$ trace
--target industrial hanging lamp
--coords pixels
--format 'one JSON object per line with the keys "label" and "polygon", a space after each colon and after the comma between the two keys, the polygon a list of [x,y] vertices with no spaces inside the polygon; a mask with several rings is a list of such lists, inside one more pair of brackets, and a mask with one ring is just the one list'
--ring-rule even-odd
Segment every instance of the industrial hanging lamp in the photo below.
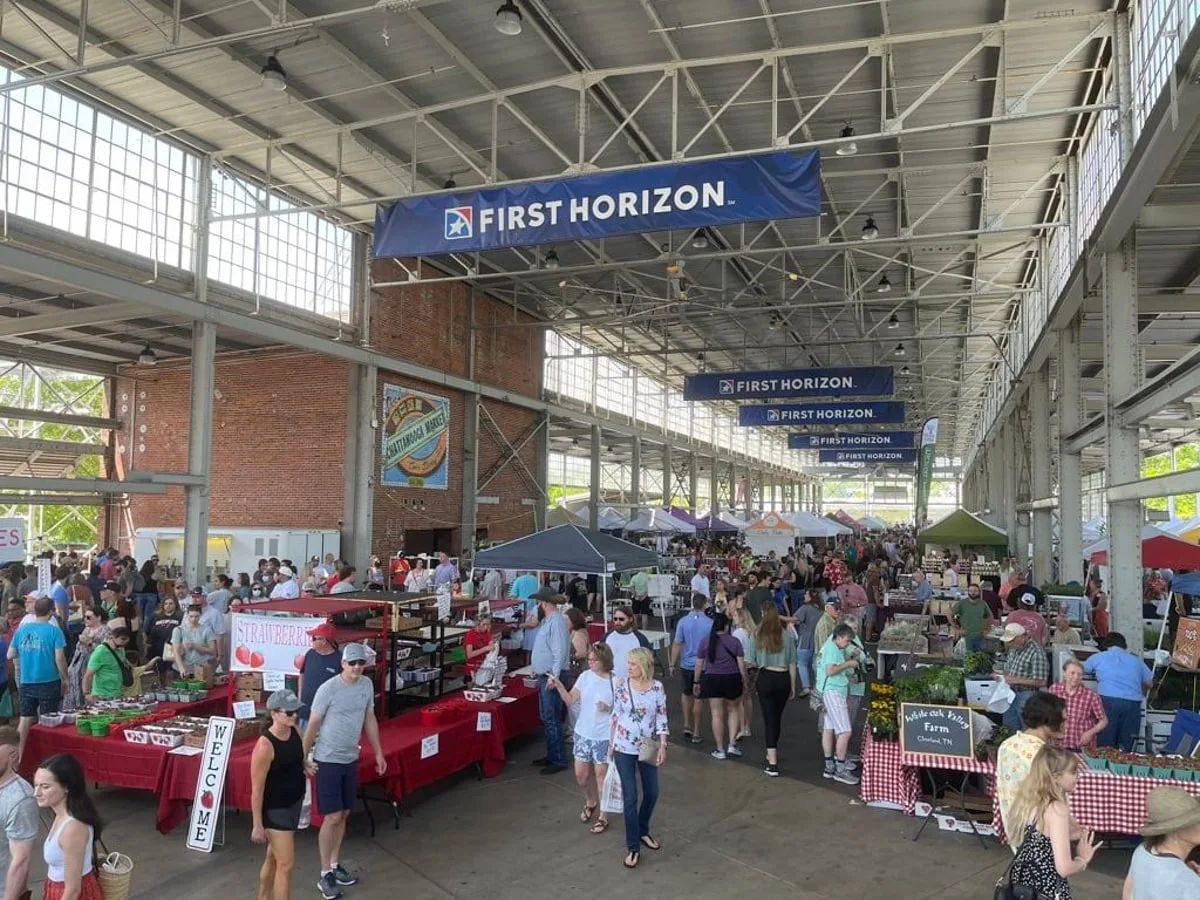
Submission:
{"label": "industrial hanging lamp", "polygon": [[893,352],[895,356],[902,357],[906,355],[906,350],[903,343],[898,343]]}
{"label": "industrial hanging lamp", "polygon": [[494,28],[502,34],[512,36],[521,34],[523,25],[521,12],[512,0],[506,0],[497,10],[494,21]]}
{"label": "industrial hanging lamp", "polygon": [[887,327],[890,330],[894,330],[900,326],[900,321],[895,313],[893,313],[888,320]]}
{"label": "industrial hanging lamp", "polygon": [[287,78],[286,73],[275,55],[271,54],[267,59],[261,70],[261,84],[265,89],[275,92],[282,92],[287,90]]}
{"label": "industrial hanging lamp", "polygon": [[879,236],[879,230],[872,216],[868,216],[865,224],[862,230],[862,239],[868,241],[877,239]]}
{"label": "industrial hanging lamp", "polygon": [[547,269],[558,269],[560,262],[555,250],[551,249],[546,254],[544,258],[544,267]]}
{"label": "industrial hanging lamp", "polygon": [[137,357],[137,365],[147,367],[156,365],[158,359],[155,353],[149,344],[146,344]]}
{"label": "industrial hanging lamp", "polygon": [[877,293],[887,293],[891,291],[892,285],[885,272],[880,279],[877,285],[876,290]]}
{"label": "industrial hanging lamp", "polygon": [[707,249],[709,245],[708,237],[702,232],[697,231],[693,237],[691,243],[692,248],[699,250]]}
{"label": "industrial hanging lamp", "polygon": [[[856,155],[858,147],[855,141],[851,140],[847,143],[839,145],[836,151],[836,155],[846,157]],[[841,138],[845,139],[854,137],[855,133],[854,128],[848,122],[840,133]]]}

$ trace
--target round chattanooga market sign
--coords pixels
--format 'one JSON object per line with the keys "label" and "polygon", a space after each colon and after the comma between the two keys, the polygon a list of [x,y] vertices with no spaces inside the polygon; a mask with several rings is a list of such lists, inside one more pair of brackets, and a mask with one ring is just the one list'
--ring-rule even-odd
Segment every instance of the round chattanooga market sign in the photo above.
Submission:
{"label": "round chattanooga market sign", "polygon": [[381,481],[384,485],[435,488],[445,489],[448,485],[449,427],[449,401],[445,398],[429,395],[400,386],[384,384],[384,410],[382,434],[383,466]]}

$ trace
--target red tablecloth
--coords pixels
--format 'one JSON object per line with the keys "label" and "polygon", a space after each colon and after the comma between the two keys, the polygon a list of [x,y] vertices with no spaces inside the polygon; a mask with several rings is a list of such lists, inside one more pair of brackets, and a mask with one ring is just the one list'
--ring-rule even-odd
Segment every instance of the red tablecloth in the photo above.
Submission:
{"label": "red tablecloth", "polygon": [[1075,790],[1069,798],[1070,808],[1080,824],[1093,830],[1134,835],[1146,822],[1145,797],[1155,787],[1168,786],[1182,788],[1200,799],[1200,783],[1118,775],[1086,769],[1081,764]]}
{"label": "red tablecloth", "polygon": [[[30,730],[21,767],[22,774],[29,778],[42,760],[56,753],[70,753],[79,761],[89,781],[128,788],[154,791],[167,750],[163,748],[129,743],[120,732],[101,738],[80,735],[73,725],[50,728],[35,724]],[[159,703],[153,714],[157,720],[180,715],[206,716],[227,714],[231,687],[224,685],[213,689],[205,699],[189,703]]]}
{"label": "red tablecloth", "polygon": [[[380,723],[380,740],[388,767],[385,776],[376,776],[373,752],[364,739],[358,765],[359,786],[382,784],[385,795],[393,801],[479,762],[484,775],[495,776],[504,767],[506,741],[541,726],[537,714],[537,692],[516,680],[508,685],[504,694],[518,698],[512,703],[470,704],[468,715],[435,725],[422,725],[419,708]],[[200,764],[199,757],[167,754],[157,784],[153,786],[159,797],[156,826],[164,834],[185,820],[193,797]],[[225,805],[240,809],[250,809],[250,759],[255,741],[251,740],[234,746],[228,769]],[[483,733],[477,730],[479,710],[492,713],[492,730]],[[436,734],[438,738],[437,752],[422,759],[422,741]]]}

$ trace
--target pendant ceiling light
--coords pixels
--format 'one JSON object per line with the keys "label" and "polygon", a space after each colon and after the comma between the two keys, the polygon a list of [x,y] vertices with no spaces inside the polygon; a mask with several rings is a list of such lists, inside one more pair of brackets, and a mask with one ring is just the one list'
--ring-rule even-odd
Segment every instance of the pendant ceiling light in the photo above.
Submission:
{"label": "pendant ceiling light", "polygon": [[494,21],[494,28],[502,34],[512,36],[521,34],[523,25],[521,12],[512,0],[506,0],[497,10]]}

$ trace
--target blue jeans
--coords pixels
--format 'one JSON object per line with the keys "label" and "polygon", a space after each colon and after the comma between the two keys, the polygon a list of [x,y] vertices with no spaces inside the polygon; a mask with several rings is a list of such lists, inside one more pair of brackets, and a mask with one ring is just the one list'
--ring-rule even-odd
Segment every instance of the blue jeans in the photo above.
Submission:
{"label": "blue jeans", "polygon": [[1036,690],[1023,690],[1017,691],[1013,702],[1003,715],[1003,725],[1015,731],[1023,731],[1023,724],[1021,718],[1021,712],[1024,706],[1034,694]]}
{"label": "blue jeans", "polygon": [[810,690],[812,685],[812,662],[814,653],[814,649],[798,649],[796,663],[798,675],[803,689]]}
{"label": "blue jeans", "polygon": [[[548,686],[546,675],[539,675],[539,713],[543,726],[546,743],[546,759],[549,766],[568,766],[566,754],[562,721],[563,705],[557,690]],[[558,675],[560,680],[566,680],[568,672],[564,671]]]}
{"label": "blue jeans", "polygon": [[[649,825],[659,795],[658,768],[647,763],[640,763],[636,754],[613,752],[613,761],[621,781],[627,850],[631,852],[640,850],[640,838],[649,835]],[[642,786],[642,803],[638,809],[637,776],[640,771]]]}
{"label": "blue jeans", "polygon": [[137,602],[142,629],[148,632],[150,628],[150,620],[153,614],[158,601],[158,594],[150,593],[142,593],[134,595]]}
{"label": "blue jeans", "polygon": [[966,652],[977,652],[982,650],[983,646],[983,638],[980,634],[979,636],[964,636]]}
{"label": "blue jeans", "polygon": [[1108,723],[1098,736],[1098,747],[1117,747],[1123,751],[1132,751],[1136,742],[1141,724],[1141,701],[1101,696],[1102,703]]}

